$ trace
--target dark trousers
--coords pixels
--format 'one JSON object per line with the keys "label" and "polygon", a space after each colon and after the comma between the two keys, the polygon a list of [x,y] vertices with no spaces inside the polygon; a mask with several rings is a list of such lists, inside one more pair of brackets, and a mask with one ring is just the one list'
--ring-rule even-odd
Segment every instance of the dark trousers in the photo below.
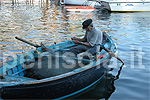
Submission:
{"label": "dark trousers", "polygon": [[97,53],[100,49],[100,45],[96,45],[93,47],[91,47],[83,45],[78,45],[78,46],[70,48],[70,52],[72,52],[76,55],[83,52],[87,52],[92,54],[93,55]]}

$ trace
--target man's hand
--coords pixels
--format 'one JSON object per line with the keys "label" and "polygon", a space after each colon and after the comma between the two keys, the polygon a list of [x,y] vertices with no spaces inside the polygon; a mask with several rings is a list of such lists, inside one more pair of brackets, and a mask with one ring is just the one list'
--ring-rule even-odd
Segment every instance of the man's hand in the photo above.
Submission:
{"label": "man's hand", "polygon": [[73,40],[77,40],[77,38],[75,37],[70,38]]}
{"label": "man's hand", "polygon": [[80,42],[86,42],[82,37],[81,39],[76,37],[73,37],[70,39],[75,40],[76,40]]}
{"label": "man's hand", "polygon": [[74,43],[77,44],[81,44],[81,42],[77,40],[73,40]]}
{"label": "man's hand", "polygon": [[88,43],[84,43],[77,40],[73,40],[74,43],[77,44],[81,44],[86,46],[93,47]]}

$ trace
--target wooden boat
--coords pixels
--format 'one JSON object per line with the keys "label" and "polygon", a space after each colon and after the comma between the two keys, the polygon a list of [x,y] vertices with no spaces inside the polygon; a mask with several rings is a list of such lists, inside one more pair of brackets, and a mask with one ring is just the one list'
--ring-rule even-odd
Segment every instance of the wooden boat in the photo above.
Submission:
{"label": "wooden boat", "polygon": [[107,4],[107,7],[106,8],[111,11],[124,12],[141,12],[150,11],[150,0],[129,0],[131,1],[127,0],[102,0],[102,6],[105,1],[105,7]]}
{"label": "wooden boat", "polygon": [[87,6],[66,6],[63,8],[67,10],[65,11],[74,11],[77,12],[75,11],[84,12],[90,12],[94,11],[95,8]]}
{"label": "wooden boat", "polygon": [[[64,56],[63,53],[66,53],[70,47],[76,46],[73,41],[68,41],[57,44],[56,43],[52,45],[44,47],[46,46],[41,45],[41,47],[20,38],[16,38],[27,43],[33,46],[38,47],[36,49],[31,52],[24,52],[23,54],[16,56],[18,57],[5,63],[0,67],[0,73],[1,77],[0,82],[0,95],[2,99],[62,99],[67,98],[80,93],[89,89],[98,83],[104,75],[106,71],[106,68],[112,56],[116,50],[116,47],[112,39],[106,33],[102,33],[104,34],[103,43],[104,45],[101,46],[101,51],[97,54],[90,57],[91,59],[72,57],[74,56]],[[76,62],[70,64],[70,60]],[[119,57],[113,56],[115,57],[121,61]],[[66,59],[63,58],[66,57]],[[48,58],[50,57],[51,59]],[[53,61],[51,62],[48,61]]]}

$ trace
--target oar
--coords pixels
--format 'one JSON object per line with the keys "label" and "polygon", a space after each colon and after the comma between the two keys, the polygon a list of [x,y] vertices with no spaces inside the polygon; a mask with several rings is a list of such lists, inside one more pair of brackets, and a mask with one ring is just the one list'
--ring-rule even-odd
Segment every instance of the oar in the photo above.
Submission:
{"label": "oar", "polygon": [[124,61],[117,56],[111,51],[108,49],[104,47],[102,47],[105,51],[109,53],[109,55],[113,56],[114,57],[123,63],[124,66]]}
{"label": "oar", "polygon": [[108,54],[114,57],[120,61],[122,62],[122,64],[119,71],[118,72],[118,73],[115,78],[116,81],[118,79],[122,69],[123,65],[125,64],[124,61],[117,56],[111,51],[103,46],[102,47],[107,53],[108,51]]}
{"label": "oar", "polygon": [[34,44],[26,40],[22,39],[18,37],[14,37],[17,39],[28,44],[37,48],[38,47],[42,47],[36,44]]}
{"label": "oar", "polygon": [[40,46],[36,44],[34,44],[26,40],[22,39],[18,37],[14,37],[17,39],[30,45],[36,47],[36,48],[41,47],[43,52],[48,52],[52,54],[54,54],[54,51],[50,48],[46,48],[41,42],[41,46]]}

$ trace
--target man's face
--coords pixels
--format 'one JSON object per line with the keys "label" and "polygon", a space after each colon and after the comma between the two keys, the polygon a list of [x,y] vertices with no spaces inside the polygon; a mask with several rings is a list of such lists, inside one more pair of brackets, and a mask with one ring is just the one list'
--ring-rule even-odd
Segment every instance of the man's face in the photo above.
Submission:
{"label": "man's face", "polygon": [[86,28],[84,29],[87,31],[91,31],[93,27],[91,24],[90,26],[89,26]]}

